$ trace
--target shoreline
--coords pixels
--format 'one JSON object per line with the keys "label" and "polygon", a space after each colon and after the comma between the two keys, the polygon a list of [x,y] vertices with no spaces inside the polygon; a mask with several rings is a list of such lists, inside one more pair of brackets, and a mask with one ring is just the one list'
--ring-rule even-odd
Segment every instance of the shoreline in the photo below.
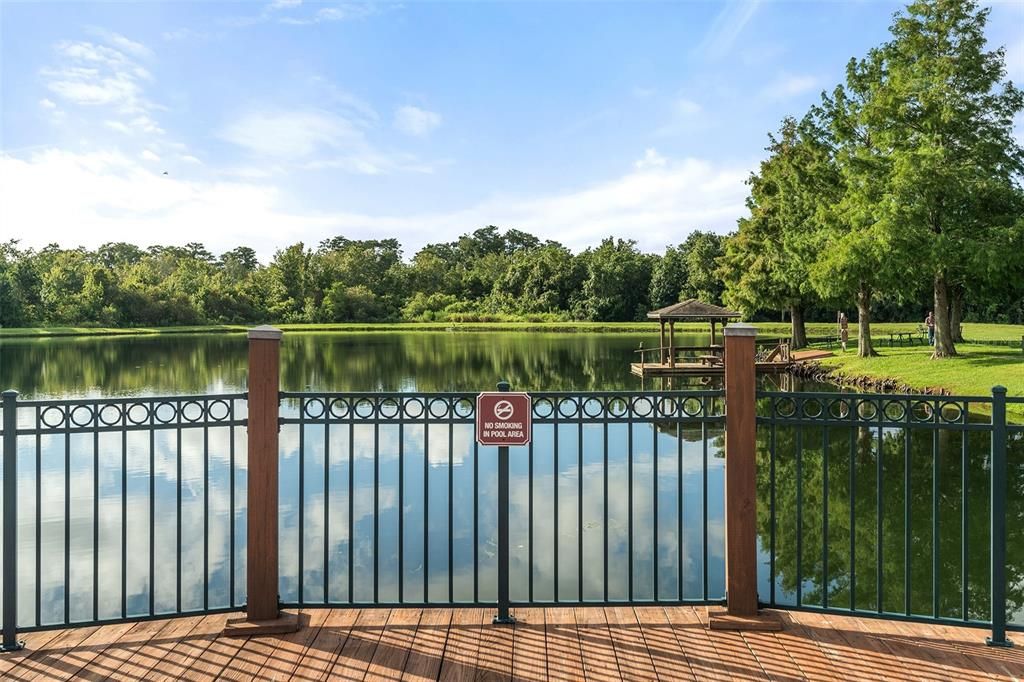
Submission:
{"label": "shoreline", "polygon": [[846,374],[839,368],[827,366],[818,361],[808,360],[794,364],[788,372],[797,378],[827,383],[831,383],[841,386],[868,390],[883,393],[940,396],[950,396],[954,393],[945,387],[939,386],[919,388],[894,377],[875,377],[858,374]]}
{"label": "shoreline", "polygon": [[[427,333],[488,332],[658,334],[658,324],[654,321],[612,322],[568,321],[549,322],[511,321],[487,322],[452,322],[306,323],[273,325],[287,333],[376,333],[399,332]],[[244,334],[258,323],[246,324],[224,324],[159,327],[40,327],[0,328],[0,340],[90,337],[126,337],[217,334]],[[970,343],[1016,347],[1024,333],[1023,326],[991,323],[965,323],[964,327]],[[879,349],[886,349],[887,334],[898,331],[911,331],[917,327],[915,322],[874,323],[872,335]],[[753,322],[759,333],[766,341],[790,337],[789,323],[770,322]],[[834,335],[834,322],[812,322],[807,324],[807,332],[812,346]],[[703,322],[677,323],[677,332],[706,335],[709,327]],[[851,336],[856,336],[856,324],[851,326]]]}

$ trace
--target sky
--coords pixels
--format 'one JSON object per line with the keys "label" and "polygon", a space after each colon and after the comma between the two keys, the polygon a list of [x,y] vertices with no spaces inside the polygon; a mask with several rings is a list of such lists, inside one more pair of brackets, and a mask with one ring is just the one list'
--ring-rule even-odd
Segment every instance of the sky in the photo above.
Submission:
{"label": "sky", "polygon": [[[699,228],[728,234],[745,211],[746,179],[764,155],[768,135],[786,115],[799,116],[843,79],[846,62],[885,40],[896,3],[864,0],[841,2],[461,2],[349,3],[276,0],[257,2],[0,2],[0,240],[37,248],[53,241],[69,248],[123,240],[141,245],[203,242],[214,254],[247,244],[266,262],[277,249],[301,240],[311,247],[328,237],[399,238],[408,258],[426,243],[449,240],[488,224],[525,230],[579,251],[609,236],[635,239],[645,251],[659,251]],[[994,3],[988,29],[991,46],[1006,46],[1009,77],[1024,83],[1024,0]],[[1024,117],[1016,126],[1024,139]]]}

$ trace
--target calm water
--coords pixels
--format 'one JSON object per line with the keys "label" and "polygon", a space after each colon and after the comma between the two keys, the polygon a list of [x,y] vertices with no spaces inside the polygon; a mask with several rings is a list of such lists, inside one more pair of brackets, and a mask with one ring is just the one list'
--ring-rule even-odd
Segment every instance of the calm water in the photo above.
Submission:
{"label": "calm water", "polygon": [[[39,563],[40,620],[47,623],[63,618],[66,537],[71,619],[92,617],[94,536],[99,545],[97,606],[100,616],[119,616],[123,582],[128,613],[174,610],[180,577],[182,609],[203,607],[203,565],[208,562],[209,606],[229,603],[231,529],[236,530],[235,603],[244,602],[245,466],[237,459],[234,518],[230,512],[230,445],[245,453],[245,429],[220,428],[176,430],[93,435],[51,436],[19,441],[20,617],[26,625],[36,620],[36,485],[41,492]],[[450,574],[454,599],[472,599],[475,549],[481,600],[495,598],[496,480],[493,449],[473,449],[471,426],[405,427],[305,427],[302,459],[298,426],[282,428],[281,491],[282,599],[299,599],[298,546],[303,543],[303,593],[310,600],[338,600],[349,599],[348,555],[353,554],[352,594],[358,601],[373,597],[374,531],[378,533],[379,598],[396,601],[400,582],[406,600],[433,600],[447,600]],[[535,600],[553,599],[600,598],[604,591],[604,532],[608,532],[608,598],[626,598],[632,565],[634,598],[645,599],[668,596],[722,596],[722,433],[637,424],[630,430],[625,425],[539,426],[535,433],[533,491],[533,565],[528,560],[530,534],[528,461],[525,448],[512,452],[512,598],[524,601],[532,573]],[[874,608],[878,566],[883,572],[883,608],[903,610],[905,559],[909,558],[911,610],[931,613],[933,558],[938,566],[939,613],[958,617],[962,582],[960,509],[966,484],[968,505],[968,612],[984,618],[987,589],[987,447],[972,435],[964,469],[960,434],[940,434],[935,458],[930,434],[916,434],[908,447],[900,430],[883,434],[880,479],[878,434],[830,428],[828,574],[823,569],[822,431],[803,431],[803,511],[796,510],[795,432],[779,429],[777,472],[776,594],[780,602],[795,602],[797,583],[796,519],[802,524],[799,564],[804,603],[821,603],[826,585],[830,604],[850,604],[850,438],[859,445],[855,468],[855,601],[860,608]],[[642,385],[628,370],[638,344],[657,346],[657,336],[589,334],[424,333],[296,334],[286,334],[282,350],[282,390],[324,391],[487,391],[502,377],[519,390],[638,390]],[[0,385],[14,387],[26,398],[168,395],[245,390],[247,344],[242,334],[168,337],[60,339],[0,342]],[[770,538],[766,447],[760,454],[759,536],[764,550]],[[1024,470],[1012,466],[1011,521],[1024,518]],[[882,552],[876,553],[878,481],[895,481],[882,495]],[[786,379],[763,378],[767,388],[836,390]],[[906,451],[910,451],[910,544],[904,531]],[[1024,538],[1011,536],[1011,563],[1024,570]],[[176,564],[178,492],[181,496],[182,566]],[[707,471],[707,557],[703,552],[704,467]],[[768,554],[762,550],[761,591],[769,590]],[[1010,585],[1012,609],[1021,607],[1023,585]],[[629,445],[633,463],[632,509],[627,494]],[[150,524],[153,528],[154,577],[149,581]],[[298,497],[300,459],[304,465],[305,502]],[[404,486],[401,535],[399,531],[399,478]],[[70,490],[70,525],[65,525],[65,486]],[[94,483],[98,478],[98,516],[93,515]],[[121,539],[127,546],[127,568],[121,569]],[[630,511],[633,525],[632,560],[628,549]],[[400,537],[404,552],[401,575],[397,559]],[[473,490],[481,501],[474,519]],[[42,473],[36,481],[37,446]],[[210,539],[203,545],[204,517]],[[933,518],[938,533],[933,556]],[[679,343],[707,342],[693,336]]]}

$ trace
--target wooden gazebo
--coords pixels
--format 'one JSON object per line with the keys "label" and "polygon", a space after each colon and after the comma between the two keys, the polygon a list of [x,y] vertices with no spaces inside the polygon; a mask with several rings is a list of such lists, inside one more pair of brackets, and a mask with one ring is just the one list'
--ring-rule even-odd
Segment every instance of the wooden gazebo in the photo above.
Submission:
{"label": "wooden gazebo", "polygon": [[[684,301],[652,311],[647,313],[647,318],[658,320],[660,327],[660,349],[659,358],[661,364],[675,365],[676,352],[674,334],[674,326],[676,322],[710,321],[711,341],[709,351],[717,347],[716,326],[720,323],[724,326],[728,321],[740,317],[740,313],[694,299],[689,299]],[[668,328],[668,342],[666,345],[666,324]]]}

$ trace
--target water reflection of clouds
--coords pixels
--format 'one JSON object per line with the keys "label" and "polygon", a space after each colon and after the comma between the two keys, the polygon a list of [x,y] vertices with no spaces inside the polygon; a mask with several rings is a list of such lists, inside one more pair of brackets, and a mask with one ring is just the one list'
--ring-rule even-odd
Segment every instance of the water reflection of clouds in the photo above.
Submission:
{"label": "water reflection of clouds", "polygon": [[[380,599],[398,599],[398,427],[380,425],[375,441],[373,426],[329,428],[330,479],[327,550],[331,562],[329,600],[348,601],[348,460],[351,433],[353,472],[353,583],[360,598],[372,583],[375,559],[372,542],[375,514],[372,471],[375,442],[378,450],[377,565]],[[653,534],[654,494],[653,431],[651,425],[636,425],[634,446],[633,543],[635,594],[653,596],[654,562],[659,566],[659,593],[662,599],[678,591],[678,458],[676,437],[659,433],[658,490],[659,494],[657,559]],[[513,599],[526,600],[527,573],[533,570],[535,595],[553,595],[555,565],[553,429],[540,427],[534,442],[534,566],[528,566],[529,486],[525,466],[527,448],[513,448],[510,484],[510,518]],[[455,425],[451,430],[453,595],[471,600],[474,575],[472,496],[473,436],[470,425]],[[561,599],[573,599],[578,592],[579,490],[578,442],[574,426],[559,434],[558,552]],[[324,555],[323,426],[305,425],[304,589],[307,599],[322,600]],[[423,426],[404,426],[404,591],[407,599],[422,599],[423,541]],[[447,599],[448,489],[449,426],[433,426],[426,441],[430,479],[429,539],[431,600]],[[604,443],[585,438],[583,476],[584,597],[599,598],[603,593]],[[477,526],[480,598],[487,601],[495,597],[496,547],[496,449],[480,448]],[[609,580],[626,589],[629,504],[623,485],[628,479],[624,448],[615,448],[613,431],[609,438]],[[282,594],[298,599],[298,498],[282,499]],[[684,511],[683,554],[686,598],[700,598],[703,537],[700,514]],[[713,572],[722,559],[721,493],[713,489],[723,466],[709,440],[709,563]],[[688,438],[683,444],[682,470],[685,506],[702,508],[702,445]],[[288,434],[287,458],[285,488],[297,496],[298,432]]]}
{"label": "water reflection of clouds", "polygon": [[[281,431],[281,596],[286,600],[298,600],[299,513],[302,517],[305,598],[323,600],[325,535],[330,601],[347,601],[350,575],[358,598],[371,598],[373,566],[378,563],[381,599],[395,599],[401,578],[406,600],[422,600],[425,519],[430,559],[430,600],[447,601],[449,569],[455,599],[473,599],[475,520],[480,600],[496,598],[497,477],[495,448],[475,448],[472,425],[370,425],[331,425],[325,433],[323,425],[306,424],[303,440],[305,501],[298,498],[299,429],[288,424]],[[203,429],[182,428],[180,446],[175,428],[131,433],[72,434],[70,441],[70,543],[68,596],[72,621],[92,619],[94,457],[98,458],[98,613],[101,618],[120,617],[123,579],[129,616],[148,612],[151,589],[157,613],[177,609],[178,489],[181,493],[181,609],[203,608],[204,524],[208,534],[210,607],[227,605],[231,518],[229,481],[232,443],[228,427],[212,427],[204,437]],[[529,497],[526,448],[513,448],[510,493],[512,598],[526,601],[528,574],[533,573],[535,599],[552,599],[557,570],[560,599],[575,600],[578,594],[579,542],[583,543],[584,599],[604,598],[604,518],[607,511],[609,597],[627,596],[629,504],[626,427],[609,425],[607,449],[608,500],[604,499],[605,447],[601,426],[583,428],[582,467],[577,425],[564,425],[558,430],[559,466],[554,470],[554,427],[540,424],[535,434],[533,492],[533,565],[528,565]],[[678,588],[678,440],[648,423],[633,428],[633,542],[634,594],[638,598],[652,597],[655,561],[659,568],[659,597],[672,599]],[[64,435],[40,437],[41,481],[41,621],[64,620]],[[35,623],[35,437],[19,439],[19,619],[25,626]],[[702,444],[687,437],[682,444],[684,595],[700,598],[703,534],[701,530]],[[244,603],[246,475],[244,427],[235,427],[235,603]],[[709,562],[714,573],[722,557],[720,459],[709,439]],[[404,462],[403,576],[398,575],[399,442]],[[452,463],[452,537],[448,535],[449,455]],[[583,475],[583,534],[579,535],[579,475]],[[127,473],[126,524],[122,524],[122,473]],[[655,470],[658,488],[658,542],[654,542]],[[153,582],[150,578],[150,523],[154,532]],[[429,512],[423,510],[425,471],[430,499]],[[204,516],[204,477],[208,475],[208,514]],[[379,544],[375,557],[372,542],[375,517]],[[150,475],[152,471],[154,516],[150,518]],[[378,476],[376,507],[374,501],[374,457]],[[122,532],[127,552],[122,577]],[[658,438],[658,462],[655,468],[653,441]],[[448,566],[448,540],[452,543],[452,566]],[[478,502],[477,517],[472,516],[474,494]],[[325,461],[330,481],[325,492]],[[553,526],[557,498],[558,528]]]}
{"label": "water reflection of clouds", "polygon": [[[153,475],[153,585],[150,580],[150,438],[147,432],[129,432],[123,442],[120,434],[71,434],[67,451],[64,437],[47,435],[39,438],[39,537],[40,621],[46,623],[63,621],[66,588],[71,621],[93,619],[94,578],[97,586],[97,606],[99,618],[120,618],[123,579],[129,616],[148,613],[150,589],[154,589],[155,612],[172,612],[177,607],[177,432],[173,429],[154,431],[152,443]],[[182,609],[203,608],[203,455],[201,430],[183,429],[181,489]],[[228,468],[230,460],[230,427],[209,428],[209,498],[208,536],[211,606],[226,606],[230,523]],[[19,438],[18,554],[19,590],[19,624],[28,625],[36,622],[36,440]],[[70,490],[68,526],[65,522],[65,483]],[[127,472],[127,496],[121,497],[122,472]],[[68,545],[67,565],[69,580],[65,589],[65,539]],[[69,454],[70,474],[65,482],[65,454]],[[236,490],[236,509],[243,508]],[[244,538],[236,538],[236,544],[244,548]],[[99,499],[93,494],[98,477]],[[122,561],[122,541],[126,550]]]}

